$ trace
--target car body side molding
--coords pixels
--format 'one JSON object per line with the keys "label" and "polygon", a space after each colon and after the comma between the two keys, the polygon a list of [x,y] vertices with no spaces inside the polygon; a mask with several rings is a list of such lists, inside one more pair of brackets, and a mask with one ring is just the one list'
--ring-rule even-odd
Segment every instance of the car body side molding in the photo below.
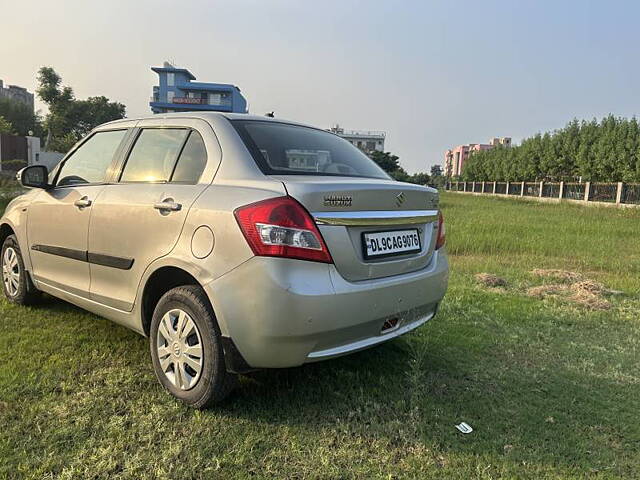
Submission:
{"label": "car body side molding", "polygon": [[134,263],[134,259],[114,256],[66,248],[62,247],[34,244],[31,248],[32,250],[85,262],[93,264],[105,266],[123,270],[127,270],[131,269]]}

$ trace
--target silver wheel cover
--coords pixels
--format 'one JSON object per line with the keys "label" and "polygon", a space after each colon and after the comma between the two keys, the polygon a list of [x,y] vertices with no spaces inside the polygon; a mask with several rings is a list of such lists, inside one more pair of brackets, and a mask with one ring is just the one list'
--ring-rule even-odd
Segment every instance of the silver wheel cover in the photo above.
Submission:
{"label": "silver wheel cover", "polygon": [[189,390],[197,384],[203,368],[203,346],[199,331],[195,323],[187,313],[180,309],[172,309],[163,316],[159,325],[156,342],[157,354],[161,372],[175,387],[181,390]]}
{"label": "silver wheel cover", "polygon": [[20,266],[17,253],[13,247],[8,247],[5,251],[2,260],[2,276],[5,289],[9,296],[14,297],[18,294],[20,283]]}

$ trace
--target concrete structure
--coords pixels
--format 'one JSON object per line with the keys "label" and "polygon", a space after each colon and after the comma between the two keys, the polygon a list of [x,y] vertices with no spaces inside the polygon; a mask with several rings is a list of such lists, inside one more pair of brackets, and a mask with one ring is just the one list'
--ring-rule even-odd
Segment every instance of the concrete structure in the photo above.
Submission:
{"label": "concrete structure", "polygon": [[160,113],[190,111],[213,111],[243,113],[247,113],[247,103],[237,86],[229,84],[194,82],[196,77],[186,69],[176,67],[165,61],[163,67],[154,67],[150,69],[159,75],[159,84],[153,87],[153,95],[150,101],[150,106],[153,113]]}
{"label": "concrete structure", "polygon": [[3,80],[0,79],[0,98],[6,98],[15,101],[23,103],[29,106],[32,111],[34,108],[34,95],[26,90],[26,88],[14,85],[9,85],[5,88]]}
{"label": "concrete structure", "polygon": [[448,177],[454,177],[462,174],[465,164],[469,157],[473,152],[489,150],[499,145],[506,147],[511,147],[511,137],[493,137],[488,144],[472,144],[460,145],[452,149],[446,150],[444,161],[444,175]]}
{"label": "concrete structure", "polygon": [[46,165],[51,171],[64,156],[62,153],[54,152],[41,151],[40,146],[40,137],[26,136],[26,137],[4,134],[0,135],[0,172],[14,172],[28,165]]}
{"label": "concrete structure", "polygon": [[364,152],[364,153],[369,154],[375,151],[384,151],[384,144],[386,136],[386,133],[382,131],[348,131],[338,125],[337,125],[327,130],[345,139]]}

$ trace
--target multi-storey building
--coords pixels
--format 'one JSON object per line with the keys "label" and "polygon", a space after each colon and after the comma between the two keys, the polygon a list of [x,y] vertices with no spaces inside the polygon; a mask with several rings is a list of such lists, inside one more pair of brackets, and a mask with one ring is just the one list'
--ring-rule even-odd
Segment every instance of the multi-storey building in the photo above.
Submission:
{"label": "multi-storey building", "polygon": [[490,140],[488,144],[472,144],[460,145],[454,148],[446,150],[444,160],[444,175],[448,177],[458,176],[462,174],[465,165],[468,159],[473,152],[489,150],[499,145],[506,147],[511,147],[511,137],[495,137]]}
{"label": "multi-storey building", "polygon": [[386,133],[382,131],[349,131],[337,125],[329,129],[330,132],[334,133],[350,142],[365,153],[369,154],[375,151],[384,151],[384,144],[386,136]]}
{"label": "multi-storey building", "polygon": [[154,67],[150,69],[159,75],[159,84],[153,87],[153,94],[150,102],[150,106],[153,113],[159,113],[189,111],[215,111],[241,113],[247,113],[247,104],[238,87],[230,84],[195,82],[196,77],[186,69],[176,67],[167,62],[161,67]]}
{"label": "multi-storey building", "polygon": [[27,89],[19,86],[13,85],[4,86],[3,80],[0,79],[0,98],[6,98],[15,101],[23,103],[29,106],[32,111],[34,108],[34,97],[33,93],[28,92]]}

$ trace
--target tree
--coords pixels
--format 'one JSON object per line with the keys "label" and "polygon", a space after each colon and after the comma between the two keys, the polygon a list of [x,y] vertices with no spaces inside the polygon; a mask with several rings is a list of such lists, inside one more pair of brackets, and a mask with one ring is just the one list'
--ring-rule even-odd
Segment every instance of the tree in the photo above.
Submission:
{"label": "tree", "polygon": [[38,114],[34,113],[30,106],[16,100],[5,98],[0,98],[0,115],[12,124],[14,133],[21,136],[26,136],[30,134],[37,136],[41,136],[43,132],[41,121]]}
{"label": "tree", "polygon": [[412,175],[406,181],[417,184],[422,185],[426,185],[430,183],[431,183],[432,179],[428,173],[424,172],[420,172]]}
{"label": "tree", "polygon": [[443,174],[443,173],[441,165],[437,164],[431,167],[430,173],[432,177],[436,177],[444,175]]}
{"label": "tree", "polygon": [[8,121],[2,116],[0,116],[0,134],[13,134],[14,130],[12,124]]}
{"label": "tree", "polygon": [[370,154],[371,159],[396,180],[401,181],[408,181],[409,175],[399,163],[399,157],[388,152],[375,151]]}
{"label": "tree", "polygon": [[430,176],[426,172],[422,172],[411,175],[407,173],[405,169],[400,164],[398,156],[387,152],[374,151],[370,155],[373,161],[377,164],[394,179],[398,181],[418,184],[423,185],[429,184],[431,180]]}
{"label": "tree", "polygon": [[402,169],[399,162],[399,157],[388,152],[373,151],[370,156],[372,160],[376,163],[384,170],[388,173],[391,173],[397,170]]}
{"label": "tree", "polygon": [[469,158],[462,176],[466,181],[520,181],[524,180],[573,181],[580,179],[584,181],[615,182],[619,181],[634,182],[640,181],[640,126],[636,118],[626,119],[609,115],[600,120],[582,121],[575,119],[569,122],[564,128],[543,134],[539,133],[523,140],[520,146],[511,148],[497,147],[487,151],[475,152]]}
{"label": "tree", "polygon": [[49,149],[66,152],[79,140],[99,124],[125,117],[125,106],[118,102],[111,102],[105,96],[90,97],[85,100],[77,100],[71,87],[61,85],[62,80],[52,67],[41,67],[38,73],[38,87],[36,91],[39,98],[49,106],[49,112],[45,119],[45,126],[47,130],[47,139],[45,143],[45,150]]}

